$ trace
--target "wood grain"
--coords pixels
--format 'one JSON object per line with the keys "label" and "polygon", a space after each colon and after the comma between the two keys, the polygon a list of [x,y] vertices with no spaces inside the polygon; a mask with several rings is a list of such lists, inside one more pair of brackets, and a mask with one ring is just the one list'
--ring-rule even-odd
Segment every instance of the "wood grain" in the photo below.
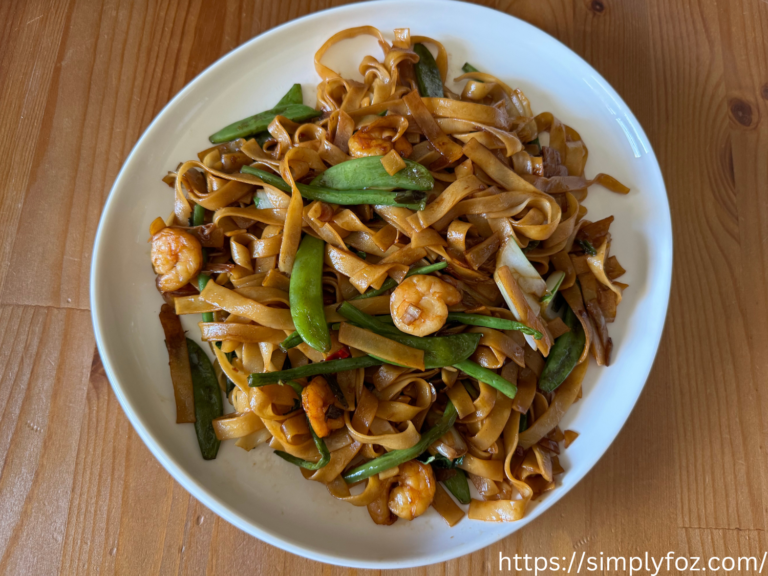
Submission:
{"label": "wood grain", "polygon": [[[111,390],[95,350],[88,308],[88,279],[92,244],[101,207],[121,164],[144,129],[170,98],[213,61],[257,34],[296,17],[343,3],[326,1],[90,0],[10,0],[0,3],[0,151],[7,167],[0,189],[0,572],[15,574],[291,573],[349,575],[366,572],[326,566],[293,556],[250,537],[212,514],[175,483],[152,457],[128,423]],[[768,503],[768,419],[768,389],[763,385],[768,371],[768,251],[764,240],[768,224],[768,51],[768,2],[754,0],[499,0],[480,3],[519,17],[557,37],[591,63],[622,95],[643,125],[658,155],[670,197],[675,237],[675,276],[665,337],[645,391],[622,433],[592,472],[552,510],[524,530],[480,552],[440,565],[402,572],[412,575],[498,574],[498,555],[645,554],[760,556],[766,549],[766,507]]]}

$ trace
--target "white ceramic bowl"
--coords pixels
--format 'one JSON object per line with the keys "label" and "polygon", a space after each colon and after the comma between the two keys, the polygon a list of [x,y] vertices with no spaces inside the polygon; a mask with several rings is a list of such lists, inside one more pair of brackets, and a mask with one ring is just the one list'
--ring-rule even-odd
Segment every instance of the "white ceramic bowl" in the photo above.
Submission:
{"label": "white ceramic bowl", "polygon": [[[175,479],[208,508],[247,533],[294,553],[328,563],[367,568],[409,567],[443,561],[478,550],[522,528],[553,505],[588,472],[610,445],[629,415],[645,383],[660,340],[669,297],[672,262],[672,236],[668,203],[659,166],[642,128],[619,96],[593,68],[556,40],[524,22],[490,9],[457,2],[392,0],[341,7],[296,20],[261,35],[222,58],[185,87],[154,120],[129,155],[106,202],[96,238],[91,281],[91,303],[96,340],[109,380],[126,414],[149,449]],[[295,467],[274,456],[266,446],[247,453],[225,442],[215,462],[202,461],[192,426],[176,425],[172,390],[158,312],[162,302],[154,286],[147,240],[150,221],[172,210],[172,193],[160,177],[208,145],[207,136],[235,120],[272,106],[293,82],[302,82],[306,103],[314,104],[316,79],[312,55],[333,32],[364,24],[376,25],[390,40],[393,28],[410,27],[413,33],[443,41],[450,55],[450,79],[460,74],[460,66],[467,61],[525,91],[537,112],[550,111],[580,131],[590,150],[587,173],[608,172],[633,189],[627,197],[593,187],[587,203],[592,220],[615,214],[612,251],[628,271],[622,280],[630,285],[611,330],[615,358],[610,368],[589,367],[582,400],[568,414],[563,425],[582,434],[561,458],[566,470],[555,490],[530,507],[528,515],[518,523],[494,524],[466,520],[450,530],[433,510],[413,522],[400,521],[391,527],[374,526],[365,510],[333,500],[322,485],[305,481]],[[360,78],[356,68],[364,54],[381,55],[373,39],[364,36],[334,47],[324,60],[346,77]],[[196,319],[184,319],[190,334],[197,334]]]}

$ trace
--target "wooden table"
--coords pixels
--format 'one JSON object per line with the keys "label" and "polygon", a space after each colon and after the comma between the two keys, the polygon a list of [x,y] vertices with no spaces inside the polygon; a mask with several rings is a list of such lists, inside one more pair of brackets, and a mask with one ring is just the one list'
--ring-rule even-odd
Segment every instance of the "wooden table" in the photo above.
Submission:
{"label": "wooden table", "polygon": [[[260,1],[114,0],[0,1],[0,152],[4,167],[0,188],[0,460],[0,569],[13,574],[85,573],[350,574],[357,572],[311,562],[266,545],[222,521],[186,493],[156,462],[128,423],[107,381],[95,349],[90,317],[88,287],[92,245],[101,208],[124,158],[149,122],[182,87],[217,58],[256,35],[286,21],[340,3],[323,0]],[[675,275],[666,334],[645,391],[624,430],[594,470],[552,510],[523,531],[473,555],[412,573],[445,574],[498,573],[498,554],[567,555],[574,550],[610,554],[761,555],[767,547],[768,461],[765,454],[768,402],[768,121],[768,3],[764,0],[519,0],[484,3],[533,23],[566,43],[604,75],[635,112],[654,146],[667,183],[675,230]]]}

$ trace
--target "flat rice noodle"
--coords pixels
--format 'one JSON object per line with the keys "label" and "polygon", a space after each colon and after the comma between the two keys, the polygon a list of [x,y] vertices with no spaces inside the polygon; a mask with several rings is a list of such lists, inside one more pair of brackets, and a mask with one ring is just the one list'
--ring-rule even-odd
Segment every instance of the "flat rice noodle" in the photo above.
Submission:
{"label": "flat rice noodle", "polygon": [[390,206],[376,205],[374,209],[377,214],[386,222],[394,227],[409,238],[416,234],[417,230],[416,231],[407,219],[415,213],[406,208]]}
{"label": "flat rice noodle", "polygon": [[[435,392],[431,384],[422,378],[412,377],[400,379],[394,384],[376,394],[379,398],[379,404],[376,415],[380,419],[391,422],[403,422],[411,420],[417,423],[421,422],[421,414],[426,412],[435,400]],[[404,388],[409,386],[417,389],[415,404],[410,404],[396,400]]]}
{"label": "flat rice noodle", "polygon": [[579,433],[572,430],[566,430],[564,433],[565,448],[567,449],[578,437]]}
{"label": "flat rice noodle", "polygon": [[509,358],[522,367],[524,364],[524,351],[522,347],[509,336],[502,331],[486,327],[474,326],[466,331],[472,333],[479,333],[483,334],[479,344],[490,348],[499,352],[502,358]]}
{"label": "flat rice noodle", "polygon": [[[474,227],[471,223],[458,220],[452,220],[448,226],[448,229],[446,235],[448,248],[451,252],[459,256],[463,255],[467,249],[466,241],[468,233]],[[452,211],[456,209],[455,206]]]}
{"label": "flat rice noodle", "polygon": [[[389,303],[390,297],[387,295],[379,296],[365,299],[348,301],[348,303],[369,315],[381,315],[389,313]],[[326,322],[343,322],[347,320],[336,311],[340,303],[336,303],[325,307]]]}
{"label": "flat rice noodle", "polygon": [[283,234],[283,240],[279,256],[278,267],[281,272],[290,275],[301,238],[301,229],[303,218],[304,206],[301,194],[296,184],[291,168],[294,162],[306,162],[311,166],[319,167],[321,171],[326,168],[317,153],[306,148],[293,148],[287,151],[280,164],[280,176],[291,185],[291,200],[287,210]]}
{"label": "flat rice noodle", "polygon": [[406,429],[402,432],[391,434],[368,435],[359,432],[353,427],[347,412],[345,412],[344,416],[348,431],[355,440],[363,444],[377,444],[389,450],[405,449],[410,448],[417,444],[421,437],[412,422],[408,421]]}
{"label": "flat rice noodle", "polygon": [[384,364],[377,369],[373,377],[373,383],[375,388],[379,391],[383,390],[389,386],[402,375],[412,370],[406,367],[396,366],[389,364]]}
{"label": "flat rice noodle", "polygon": [[467,262],[472,268],[476,270],[497,252],[501,244],[500,234],[494,233],[493,235],[473,247],[465,253],[465,258]]}
{"label": "flat rice noodle", "polygon": [[414,368],[424,370],[424,351],[404,345],[366,329],[357,327],[345,322],[341,326],[339,333],[339,342],[348,345],[389,362]]}
{"label": "flat rice noodle", "polygon": [[445,100],[443,99],[422,99],[419,95],[418,91],[415,90],[403,97],[403,101],[406,105],[414,120],[427,138],[432,146],[442,155],[446,162],[451,163],[460,159],[463,154],[461,146],[456,143],[447,135],[441,130],[431,112],[425,103],[428,100]]}
{"label": "flat rice noodle", "polygon": [[258,326],[235,323],[199,322],[198,325],[201,331],[201,339],[204,341],[214,341],[233,340],[239,342],[247,342],[256,343],[260,342],[279,343],[285,339],[285,331]]}
{"label": "flat rice noodle", "polygon": [[[463,120],[473,123],[488,125],[503,130],[508,129],[509,121],[505,110],[498,107],[446,98],[436,98],[422,98],[425,107],[430,114],[436,117]],[[403,99],[408,104],[408,96]]]}
{"label": "flat rice noodle", "polygon": [[479,397],[474,400],[475,413],[459,421],[463,424],[475,423],[484,420],[492,410],[495,405],[498,396],[501,395],[496,389],[483,382],[478,382],[480,391]]}
{"label": "flat rice noodle", "polygon": [[457,180],[447,188],[432,202],[423,210],[418,211],[415,215],[409,217],[408,220],[414,230],[421,230],[430,226],[444,216],[453,207],[466,197],[484,188],[484,185],[475,176],[471,175]]}
{"label": "flat rice noodle", "polygon": [[467,215],[484,215],[488,218],[504,218],[514,216],[523,211],[534,197],[530,193],[515,191],[499,192],[492,195],[467,199],[463,200],[454,206],[442,217],[431,226],[437,230],[442,230],[456,220],[454,219]]}
{"label": "flat rice noodle", "polygon": [[[427,253],[425,249],[421,247],[416,247],[411,244],[402,248],[398,249],[384,257],[379,263],[379,265],[388,264],[398,264],[407,267],[416,262],[426,257]],[[394,278],[400,282],[404,279],[404,274],[399,278]],[[433,247],[440,244],[434,243]],[[407,268],[404,272],[407,273]]]}
{"label": "flat rice noodle", "polygon": [[336,78],[341,78],[341,76],[321,63],[322,58],[329,48],[342,40],[354,38],[361,35],[368,35],[373,37],[377,40],[385,55],[389,52],[390,46],[379,30],[372,26],[361,26],[340,31],[329,38],[314,55],[314,63],[316,71],[323,81]]}
{"label": "flat rice noodle", "polygon": [[505,190],[516,190],[540,193],[537,189],[499,160],[491,151],[486,148],[476,139],[471,139],[463,148],[463,152],[467,157],[471,159],[476,168],[479,167]]}
{"label": "flat rice noodle", "polygon": [[270,225],[275,225],[284,226],[287,215],[287,210],[283,209],[259,209],[252,206],[244,208],[237,208],[227,207],[216,210],[213,217],[213,223],[218,225],[222,218],[229,217],[234,217],[243,218]]}
{"label": "flat rice noodle", "polygon": [[407,271],[407,266],[396,262],[380,264],[372,264],[350,252],[327,244],[325,254],[325,264],[348,277],[352,285],[362,294],[371,286],[377,289],[380,288],[387,276],[402,280]]}
{"label": "flat rice noodle", "polygon": [[617,304],[621,303],[622,297],[622,291],[615,285],[611,281],[607,276],[605,270],[605,264],[610,245],[610,242],[606,239],[601,246],[597,250],[597,254],[593,256],[587,255],[586,260],[590,270],[601,284],[602,284],[616,294]]}
{"label": "flat rice noodle", "polygon": [[570,331],[568,327],[559,316],[555,316],[555,318],[547,323],[547,327],[550,333],[555,340],[562,335]]}
{"label": "flat rice noodle", "polygon": [[170,374],[173,386],[176,409],[176,423],[194,423],[196,420],[194,406],[193,384],[185,334],[179,318],[169,304],[163,304],[159,317],[163,328],[169,359]]}
{"label": "flat rice noodle", "polygon": [[[581,286],[583,299],[590,318],[594,327],[596,336],[602,345],[602,355],[605,365],[610,365],[610,355],[612,348],[612,341],[609,335],[605,319],[598,303],[597,282],[594,276],[590,272],[579,276],[579,282]],[[598,350],[593,351],[598,353]]]}
{"label": "flat rice noodle", "polygon": [[546,411],[537,418],[535,422],[519,435],[519,445],[527,449],[537,443],[556,427],[568,409],[576,399],[589,363],[585,361],[577,365],[570,374],[554,393],[554,398]]}
{"label": "flat rice noodle", "polygon": [[264,424],[260,418],[252,412],[247,411],[242,413],[227,414],[217,418],[212,421],[215,434],[218,440],[224,440],[240,438],[248,435],[265,428]]}
{"label": "flat rice noodle", "polygon": [[560,290],[568,289],[574,285],[576,278],[576,273],[571,260],[567,252],[565,250],[557,253],[550,255],[550,260],[554,266],[555,270],[564,272],[566,276],[563,280],[560,286]]}
{"label": "flat rice noodle", "polygon": [[295,330],[289,309],[272,308],[259,303],[236,292],[220,286],[214,282],[208,282],[205,288],[200,295],[203,300],[233,314],[245,317],[263,326],[280,330]]}
{"label": "flat rice noodle", "polygon": [[459,419],[463,419],[475,413],[476,409],[474,403],[463,385],[459,384],[445,390],[447,395],[456,408]]}
{"label": "flat rice noodle", "polygon": [[367,506],[380,497],[382,493],[386,488],[386,483],[381,480],[378,474],[368,478],[363,492],[356,495],[352,495],[345,480],[339,475],[326,485],[329,492],[333,497],[358,507]]}
{"label": "flat rice noodle", "polygon": [[[447,134],[453,135],[466,143],[470,138],[465,139],[460,136],[470,132],[483,132],[491,136],[495,145],[497,140],[498,144],[493,147],[498,148],[503,147],[505,151],[505,156],[510,157],[522,150],[522,144],[516,135],[510,132],[489,125],[456,118],[438,118],[436,121],[441,130]],[[472,135],[483,144],[483,138],[475,135]]]}
{"label": "flat rice noodle", "polygon": [[501,460],[484,460],[476,457],[471,454],[466,454],[463,458],[461,463],[458,467],[470,473],[498,482],[504,481],[504,462]]}
{"label": "flat rice noodle", "polygon": [[448,244],[437,231],[430,228],[426,228],[416,233],[411,239],[410,247],[414,248],[436,246],[447,246]]}
{"label": "flat rice noodle", "polygon": [[479,431],[473,436],[468,437],[467,440],[479,450],[483,451],[487,450],[499,439],[510,416],[512,409],[512,400],[502,393],[498,397],[493,409],[483,422]]}
{"label": "flat rice noodle", "polygon": [[249,394],[251,389],[248,384],[246,375],[235,369],[227,358],[224,352],[216,346],[211,346],[220,367],[226,376],[245,394]]}
{"label": "flat rice noodle", "polygon": [[449,527],[455,526],[465,515],[464,511],[460,508],[448,494],[439,482],[436,486],[436,491],[432,502],[432,506],[447,523]]}
{"label": "flat rice noodle", "polygon": [[[200,243],[203,248],[222,248],[224,245],[224,235],[222,230],[213,224],[204,224],[206,225],[188,227],[182,226],[174,226],[173,228],[182,230],[194,236]],[[155,225],[150,229],[151,236],[155,234],[151,230],[158,227]],[[158,232],[165,227],[164,222],[162,228],[157,229]],[[163,219],[159,219],[161,223]]]}
{"label": "flat rice noodle", "polygon": [[251,258],[260,258],[279,255],[282,243],[282,235],[278,235],[272,237],[253,240],[249,246],[249,250]]}
{"label": "flat rice noodle", "polygon": [[477,491],[482,498],[487,500],[499,495],[501,491],[497,483],[492,480],[473,474],[468,474],[470,480],[475,487]]}
{"label": "flat rice noodle", "polygon": [[580,364],[586,362],[589,351],[592,343],[596,338],[593,326],[591,322],[583,301],[581,291],[577,283],[564,291],[561,287],[560,292],[582,325],[584,330],[586,339],[584,348],[579,359]]}

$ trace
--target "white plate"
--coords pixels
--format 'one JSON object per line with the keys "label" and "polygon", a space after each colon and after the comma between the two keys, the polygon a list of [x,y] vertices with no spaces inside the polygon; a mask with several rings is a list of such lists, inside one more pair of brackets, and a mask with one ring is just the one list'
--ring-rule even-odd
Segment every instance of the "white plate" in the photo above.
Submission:
{"label": "white plate", "polygon": [[[107,200],[96,238],[91,281],[92,312],[97,344],[114,392],[140,437],[169,473],[205,506],[244,531],[285,550],[323,562],[364,568],[398,568],[443,561],[478,550],[516,531],[550,508],[590,470],[620,431],[643,388],[660,341],[669,297],[672,260],[672,235],[668,203],[659,166],[642,128],[621,98],[595,70],[561,43],[525,22],[483,7],[455,2],[394,0],[345,6],[293,21],[259,36],[219,60],[183,89],[154,120],[128,157]],[[615,356],[611,368],[589,367],[582,400],[567,415],[564,425],[581,433],[562,458],[566,471],[555,490],[533,505],[524,520],[507,525],[464,520],[451,530],[433,510],[413,522],[400,521],[390,528],[373,525],[366,510],[333,500],[322,485],[305,481],[295,467],[274,456],[265,446],[247,453],[225,442],[215,462],[202,461],[192,426],[176,425],[173,396],[158,312],[162,302],[154,286],[147,241],[149,222],[172,211],[172,191],[159,179],[208,144],[207,136],[233,121],[273,106],[292,83],[301,81],[306,103],[314,104],[316,79],[312,55],[333,32],[365,24],[377,26],[391,41],[393,28],[410,27],[412,32],[442,41],[450,54],[450,78],[456,77],[467,60],[527,93],[536,112],[549,111],[580,131],[590,150],[587,173],[608,172],[633,189],[626,197],[594,187],[587,202],[592,220],[615,214],[612,251],[628,271],[622,280],[630,285],[611,330]],[[357,67],[364,54],[381,55],[373,38],[363,37],[335,46],[324,60],[346,77],[359,78]],[[191,334],[197,334],[196,319],[184,319]]]}

